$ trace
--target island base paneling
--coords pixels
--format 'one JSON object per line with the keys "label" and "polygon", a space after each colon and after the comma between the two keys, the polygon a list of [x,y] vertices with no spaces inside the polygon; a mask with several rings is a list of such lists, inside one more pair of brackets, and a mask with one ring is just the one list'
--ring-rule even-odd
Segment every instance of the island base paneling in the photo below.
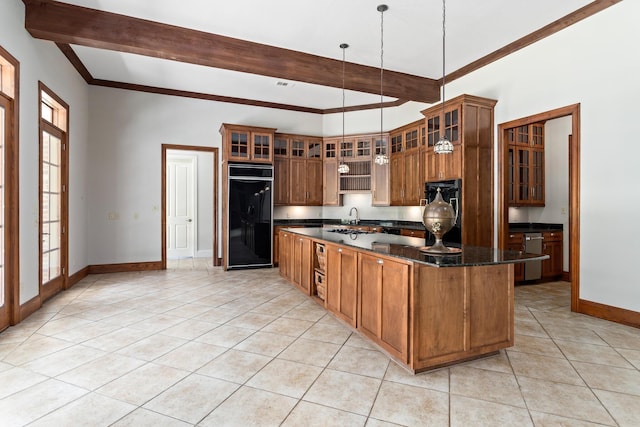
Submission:
{"label": "island base paneling", "polygon": [[513,264],[507,264],[454,268],[435,268],[415,263],[414,268],[414,281],[412,303],[413,320],[411,333],[413,342],[410,366],[414,371],[422,371],[489,354],[501,349],[512,346],[514,342],[514,323]]}
{"label": "island base paneling", "polygon": [[[300,229],[300,232],[280,231],[280,271],[283,276],[346,324],[378,347],[403,367],[414,373],[493,354],[514,344],[514,263],[508,263],[440,267],[418,261],[410,261],[407,256],[383,254],[311,236],[324,233],[315,229]],[[396,236],[384,236],[403,242],[410,237]],[[468,247],[468,257],[473,257],[474,248]]]}

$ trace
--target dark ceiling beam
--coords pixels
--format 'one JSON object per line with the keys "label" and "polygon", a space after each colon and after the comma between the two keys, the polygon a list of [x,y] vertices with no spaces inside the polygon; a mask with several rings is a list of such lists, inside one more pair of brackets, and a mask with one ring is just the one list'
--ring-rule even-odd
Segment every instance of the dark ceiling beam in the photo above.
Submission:
{"label": "dark ceiling beam", "polygon": [[[72,44],[136,54],[289,80],[337,88],[343,88],[342,73],[335,72],[342,69],[342,61],[276,47],[165,24],[48,0],[23,0],[26,6],[25,27],[33,37],[64,44]],[[383,91],[385,96],[428,103],[438,102],[440,98],[439,84],[436,80],[389,70],[384,70]],[[345,89],[374,94],[380,94],[380,68],[351,63],[345,63]]]}
{"label": "dark ceiling beam", "polygon": [[[205,100],[254,106],[268,108],[317,114],[329,114],[342,112],[342,107],[338,108],[322,109],[287,104],[268,102],[264,101],[211,94],[157,87],[99,79],[95,79],[84,65],[71,46],[66,44],[55,43],[78,72],[84,79],[90,85],[149,93]],[[384,107],[391,107],[401,105],[407,102],[403,100],[398,100],[389,102],[372,104],[357,105],[343,108],[345,112],[359,111],[379,108]]]}

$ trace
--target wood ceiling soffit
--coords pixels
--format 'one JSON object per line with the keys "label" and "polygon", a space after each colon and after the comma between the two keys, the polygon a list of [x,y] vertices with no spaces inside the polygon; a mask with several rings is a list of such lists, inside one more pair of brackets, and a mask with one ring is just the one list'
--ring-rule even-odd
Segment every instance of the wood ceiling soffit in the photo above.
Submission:
{"label": "wood ceiling soffit", "polygon": [[[38,0],[22,0],[25,4],[25,28],[34,37],[59,43],[80,45],[94,48],[105,49],[266,76],[338,88],[342,88],[342,74],[335,71],[342,68],[342,61],[194,30],[63,3]],[[384,92],[386,96],[428,103],[440,101],[439,83],[435,80],[385,69]],[[346,78],[344,84],[346,89],[367,93],[380,94],[380,69],[352,63],[346,63]]]}

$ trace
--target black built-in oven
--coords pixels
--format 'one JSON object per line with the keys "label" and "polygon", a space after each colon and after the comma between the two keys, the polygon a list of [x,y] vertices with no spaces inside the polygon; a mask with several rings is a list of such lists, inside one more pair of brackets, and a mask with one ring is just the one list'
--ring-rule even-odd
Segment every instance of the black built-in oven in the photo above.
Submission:
{"label": "black built-in oven", "polygon": [[[462,230],[462,182],[460,179],[450,180],[434,182],[425,182],[425,198],[429,204],[433,201],[437,193],[437,189],[440,188],[442,197],[445,202],[452,204],[454,210],[458,212],[458,216],[455,224],[453,228],[443,236],[443,242],[458,246],[461,244]],[[430,246],[435,243],[435,239],[433,235],[427,231],[426,239],[426,245]]]}

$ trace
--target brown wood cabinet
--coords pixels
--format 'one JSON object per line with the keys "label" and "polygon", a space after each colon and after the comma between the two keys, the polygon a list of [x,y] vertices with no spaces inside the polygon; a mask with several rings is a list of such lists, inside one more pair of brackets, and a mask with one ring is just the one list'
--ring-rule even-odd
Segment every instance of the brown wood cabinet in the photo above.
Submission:
{"label": "brown wood cabinet", "polygon": [[542,233],[543,237],[543,246],[542,253],[549,256],[550,258],[542,261],[542,275],[543,279],[554,279],[563,275],[563,233],[560,231],[549,231]]}
{"label": "brown wood cabinet", "polygon": [[[463,191],[460,212],[463,219],[462,230],[462,245],[493,247],[493,111],[496,101],[469,95],[462,95],[445,102],[445,114],[442,114],[442,104],[434,106],[422,111],[425,117],[427,146],[425,149],[422,175],[428,178],[434,176],[439,178],[441,170],[444,178],[461,178]],[[443,128],[455,148],[452,154],[429,155],[429,151],[439,139]]]}
{"label": "brown wood cabinet", "polygon": [[432,366],[442,365],[458,360],[462,360],[514,345],[513,264],[455,268],[435,268],[419,264],[414,264],[415,278],[412,291],[414,301],[419,301],[420,306],[414,307],[415,316],[412,331],[413,344],[411,358],[412,367],[417,370]]}
{"label": "brown wood cabinet", "polygon": [[425,238],[426,236],[426,230],[422,230],[410,229],[402,228],[400,231],[400,235],[412,237]]}
{"label": "brown wood cabinet", "polygon": [[544,123],[535,123],[506,129],[505,136],[508,146],[508,170],[507,174],[508,184],[508,200],[509,206],[545,206],[544,131]]}
{"label": "brown wood cabinet", "polygon": [[[563,272],[563,232],[558,230],[546,231],[542,233],[543,240],[542,251],[543,255],[549,255],[549,259],[542,260],[542,280],[553,280],[562,276]],[[507,237],[507,249],[510,250],[524,251],[524,233],[520,232],[510,232]],[[514,278],[515,282],[524,281],[524,264],[518,263],[515,265]]]}
{"label": "brown wood cabinet", "polygon": [[323,206],[342,206],[342,198],[339,192],[338,163],[338,150],[339,140],[335,138],[325,138],[323,142],[323,154],[324,158],[323,163]]}
{"label": "brown wood cabinet", "polygon": [[274,205],[289,205],[290,199],[290,175],[289,168],[290,170],[289,162],[290,162],[288,158],[274,157],[274,179],[273,183],[274,187],[273,194],[273,201]]}
{"label": "brown wood cabinet", "polygon": [[292,282],[292,263],[293,261],[291,249],[291,245],[292,239],[294,235],[291,233],[283,231],[280,231],[278,237],[277,243],[278,249],[278,256],[279,270],[280,274],[288,280]]}
{"label": "brown wood cabinet", "polygon": [[[507,246],[507,250],[524,251],[524,237],[523,233],[509,233],[508,237]],[[515,263],[514,266],[514,279],[516,282],[523,281],[525,277],[524,272],[524,263]]]}
{"label": "brown wood cabinet", "polygon": [[359,288],[357,329],[383,348],[393,356],[404,363],[408,363],[409,335],[409,293],[412,268],[410,263],[401,262],[390,258],[361,253],[358,256],[359,267],[358,290]]}
{"label": "brown wood cabinet", "polygon": [[426,179],[427,182],[456,179],[462,178],[462,149],[459,148],[450,154],[435,154],[433,147],[429,147],[423,150]]}
{"label": "brown wood cabinet", "polygon": [[357,252],[346,247],[325,243],[325,247],[327,260],[326,273],[326,292],[325,307],[352,327],[356,328],[357,292],[357,273],[358,269],[357,260]]}
{"label": "brown wood cabinet", "polygon": [[296,205],[317,206],[322,205],[323,201],[322,195],[323,187],[322,175],[323,171],[322,158],[322,142],[320,138],[298,135],[276,134],[274,140],[274,205]]}
{"label": "brown wood cabinet", "polygon": [[[293,236],[290,247],[280,246],[280,255],[290,257],[289,261],[280,260],[281,274],[286,277],[288,265],[299,264],[301,272],[314,273],[316,283],[311,285],[311,296],[324,307],[412,371],[417,372],[483,356],[514,345],[514,315],[513,264],[439,268],[382,254],[378,254],[287,232],[281,232],[281,242],[287,240],[286,234]],[[311,248],[322,246],[322,264],[303,240],[312,241]],[[298,273],[290,273],[295,285],[309,295],[306,286],[300,286],[301,279],[296,279]],[[300,237],[304,238],[298,248],[295,242]],[[308,263],[304,258],[310,254],[312,262]],[[303,254],[296,258],[295,252]]]}
{"label": "brown wood cabinet", "polygon": [[[379,134],[374,139],[374,147],[372,163],[372,180],[371,184],[372,198],[372,206],[388,206],[391,204],[390,195],[390,167],[388,161],[389,157],[389,152],[388,148],[389,138],[389,134],[383,134],[381,138]],[[387,162],[385,163],[380,163],[376,162],[376,156],[386,156]]]}
{"label": "brown wood cabinet", "polygon": [[222,137],[223,157],[223,161],[238,162],[265,163],[273,163],[273,142],[275,129],[222,123],[220,131]]}
{"label": "brown wood cabinet", "polygon": [[420,136],[421,127],[424,121],[418,121],[397,129],[390,133],[391,143],[391,151],[389,171],[390,177],[390,204],[393,206],[418,206],[420,203],[420,199],[424,198],[423,191],[424,178],[422,173],[423,167],[423,160],[421,154],[421,140]]}
{"label": "brown wood cabinet", "polygon": [[311,295],[312,285],[314,278],[314,266],[313,249],[314,245],[311,239],[294,234],[291,234],[291,254],[292,262],[290,267],[291,271],[291,276],[290,280],[307,295]]}

